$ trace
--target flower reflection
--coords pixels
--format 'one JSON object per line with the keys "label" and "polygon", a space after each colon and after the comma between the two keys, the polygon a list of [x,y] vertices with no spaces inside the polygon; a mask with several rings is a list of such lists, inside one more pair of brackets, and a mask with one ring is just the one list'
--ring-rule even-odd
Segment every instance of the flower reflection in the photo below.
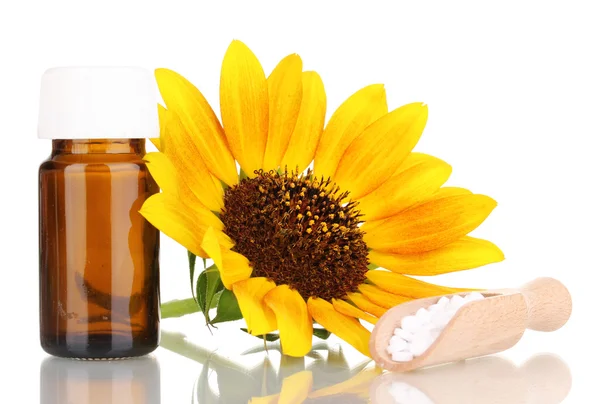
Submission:
{"label": "flower reflection", "polygon": [[[557,404],[563,401],[570,391],[571,377],[568,365],[558,357],[551,354],[536,355],[519,367],[501,356],[491,356],[405,373],[384,373],[367,360],[351,367],[342,349],[324,343],[316,345],[306,358],[296,358],[280,355],[277,344],[269,345],[269,354],[265,356],[263,346],[247,351],[235,361],[187,341],[185,335],[163,331],[161,345],[165,348],[195,360],[203,365],[194,390],[194,403],[209,404],[223,403],[228,404],[264,404],[329,403],[346,404],[363,403],[386,404],[448,404],[476,402],[482,404]],[[264,355],[258,366],[242,367],[243,358],[255,354]]]}
{"label": "flower reflection", "polygon": [[556,356],[549,354],[541,354],[533,357],[519,367],[508,360],[498,356],[480,358],[408,373],[388,373],[381,376],[372,384],[370,397],[372,403],[381,404],[447,404],[476,402],[482,404],[558,404],[566,398],[571,388],[571,375],[568,365]]}
{"label": "flower reflection", "polygon": [[[372,381],[383,372],[374,366],[369,359],[353,367],[349,365],[341,348],[321,344],[315,345],[306,358],[295,358],[275,353],[277,345],[271,347],[269,356],[280,359],[277,367],[270,358],[266,356],[261,364],[248,369],[235,362],[211,352],[186,340],[184,335],[163,331],[161,338],[161,346],[201,363],[203,368],[195,387],[196,403],[206,404],[225,403],[229,404],[246,403],[256,404],[335,403],[351,404],[368,402],[369,390]],[[245,353],[249,355],[263,351],[262,347]]]}
{"label": "flower reflection", "polygon": [[146,357],[134,359],[110,361],[77,361],[68,359],[49,357],[42,362],[40,370],[40,404],[68,404],[72,403],[83,404],[160,404],[161,399],[160,384],[160,370],[158,362],[152,357]]}

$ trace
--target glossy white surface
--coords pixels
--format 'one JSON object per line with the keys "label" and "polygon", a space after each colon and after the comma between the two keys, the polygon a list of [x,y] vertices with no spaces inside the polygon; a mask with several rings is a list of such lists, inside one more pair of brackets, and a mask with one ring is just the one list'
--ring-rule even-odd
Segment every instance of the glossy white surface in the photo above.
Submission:
{"label": "glossy white surface", "polygon": [[[318,402],[317,397],[332,403],[430,404],[422,398],[427,397],[433,404],[447,404],[476,402],[484,404],[529,404],[578,403],[597,392],[589,380],[590,359],[577,354],[578,348],[568,342],[570,325],[554,334],[529,332],[517,346],[501,355],[481,358],[421,370],[406,374],[377,372],[372,363],[350,347],[333,338],[329,343],[315,342],[314,350],[304,359],[281,357],[277,343],[269,344],[269,352],[265,354],[262,342],[232,330],[215,330],[213,337],[206,329],[196,327],[201,319],[194,316],[178,321],[177,326],[189,330],[188,337],[179,332],[163,331],[161,347],[151,357],[109,362],[78,361],[48,357],[36,348],[27,353],[4,350],[5,368],[13,372],[9,383],[3,383],[3,397],[20,397],[22,403],[59,404],[101,404],[232,403],[262,403],[258,398],[269,396],[275,403]],[[305,401],[286,400],[290,393],[297,398],[306,397]],[[283,384],[285,397],[272,398],[282,392]],[[164,321],[166,329],[174,320]]]}

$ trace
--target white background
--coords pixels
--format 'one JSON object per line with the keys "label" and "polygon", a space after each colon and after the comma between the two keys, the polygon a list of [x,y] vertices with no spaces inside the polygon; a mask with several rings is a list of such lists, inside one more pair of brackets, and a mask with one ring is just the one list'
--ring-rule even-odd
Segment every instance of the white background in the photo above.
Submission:
{"label": "white background", "polygon": [[[600,115],[599,15],[593,2],[570,1],[466,2],[341,2],[327,1],[275,2],[247,1],[242,3],[189,1],[136,2],[128,1],[0,1],[0,311],[0,393],[22,404],[39,402],[40,362],[45,356],[38,345],[37,168],[50,152],[50,142],[36,139],[39,80],[45,68],[63,65],[135,65],[149,68],[169,67],[185,75],[200,88],[213,106],[218,106],[218,88],[221,59],[231,39],[241,39],[254,50],[268,74],[282,56],[295,52],[303,57],[305,69],[320,72],[328,95],[328,116],[345,97],[369,83],[385,83],[391,108],[417,100],[429,104],[430,120],[417,149],[443,158],[455,168],[450,182],[494,197],[500,205],[476,234],[491,239],[503,248],[507,258],[504,263],[442,278],[448,284],[490,287],[517,286],[540,275],[560,278],[572,292],[575,310],[568,326],[553,334],[530,333],[506,355],[518,363],[541,351],[560,355],[572,370],[573,386],[566,403],[597,401],[597,309],[591,305],[598,301],[599,199],[598,194]],[[200,371],[199,364],[161,349],[157,354],[162,366],[162,403],[189,402],[192,386]],[[163,300],[188,297],[185,250],[165,238],[161,255]],[[201,326],[201,319],[164,321],[166,327],[194,334]],[[228,346],[234,343],[238,333],[198,339],[199,344]]]}

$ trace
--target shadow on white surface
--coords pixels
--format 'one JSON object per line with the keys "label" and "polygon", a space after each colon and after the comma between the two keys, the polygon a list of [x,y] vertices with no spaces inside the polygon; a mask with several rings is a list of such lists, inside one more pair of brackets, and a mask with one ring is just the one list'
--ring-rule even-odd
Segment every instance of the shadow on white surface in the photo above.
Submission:
{"label": "shadow on white surface", "polygon": [[371,386],[371,402],[378,404],[449,404],[466,403],[493,404],[559,404],[566,398],[571,388],[572,379],[568,365],[557,356],[550,354],[540,354],[530,358],[520,368],[510,361],[498,356],[484,357],[408,373],[388,373],[381,376]]}
{"label": "shadow on white surface", "polygon": [[142,358],[112,361],[80,361],[68,359],[49,357],[42,362],[40,370],[40,404],[160,404],[160,368],[157,360],[151,356]]}

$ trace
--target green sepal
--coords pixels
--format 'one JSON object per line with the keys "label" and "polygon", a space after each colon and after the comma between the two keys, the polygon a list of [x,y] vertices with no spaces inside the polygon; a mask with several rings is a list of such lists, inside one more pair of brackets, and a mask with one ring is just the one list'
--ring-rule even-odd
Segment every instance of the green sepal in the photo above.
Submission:
{"label": "green sepal", "polygon": [[196,294],[194,286],[194,279],[196,259],[197,257],[192,252],[188,251],[188,257],[190,276],[190,286],[192,295],[195,300],[196,300]]}
{"label": "green sepal", "polygon": [[371,263],[366,267],[370,270],[373,270],[379,268],[379,266],[375,264]]}
{"label": "green sepal", "polygon": [[324,340],[328,339],[331,335],[331,332],[325,329],[321,328],[313,328],[313,335],[320,339]]}
{"label": "green sepal", "polygon": [[[281,335],[273,333],[269,333],[267,334],[255,336],[256,337],[262,340],[265,340],[269,342],[273,342],[279,340],[280,336]],[[246,328],[239,328],[243,331],[249,334],[250,335],[254,336],[255,335],[250,334]]]}
{"label": "green sepal", "polygon": [[224,288],[219,272],[217,267],[213,265],[202,272],[199,277],[196,286],[197,300],[200,308],[206,320],[207,324],[212,323],[209,317],[209,310],[216,307],[220,298],[220,293]]}
{"label": "green sepal", "polygon": [[217,308],[218,303],[220,299],[223,289],[222,289],[215,293],[213,298],[210,303],[209,309],[212,309]]}
{"label": "green sepal", "polygon": [[232,291],[223,288],[218,299],[217,307],[217,313],[214,319],[213,318],[210,322],[211,325],[218,323],[238,320],[243,318],[236,298]]}

